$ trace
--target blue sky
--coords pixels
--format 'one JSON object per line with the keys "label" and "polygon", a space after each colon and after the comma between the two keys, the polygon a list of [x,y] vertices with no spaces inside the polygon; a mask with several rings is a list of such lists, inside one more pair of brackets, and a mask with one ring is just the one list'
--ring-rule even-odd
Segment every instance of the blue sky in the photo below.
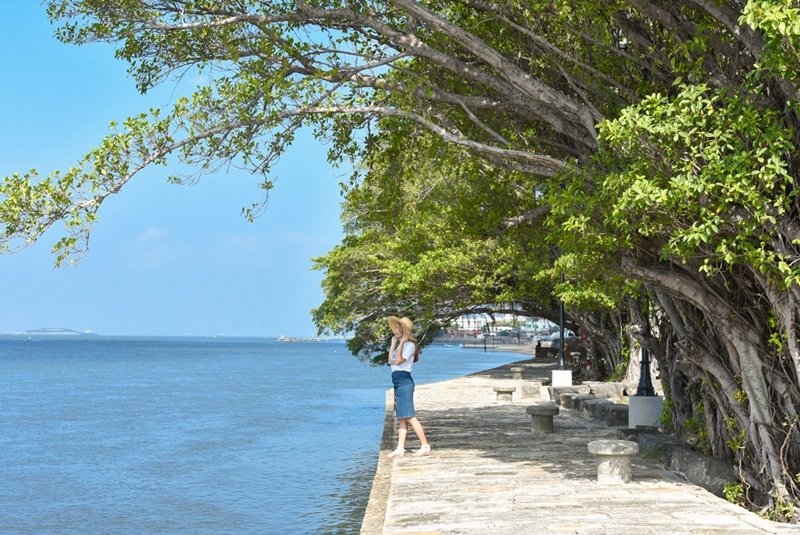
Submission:
{"label": "blue sky", "polygon": [[[315,333],[309,311],[322,302],[321,272],[311,272],[311,257],[325,254],[343,238],[339,218],[341,169],[332,169],[325,160],[325,147],[306,135],[285,155],[275,171],[278,179],[265,214],[251,224],[240,216],[241,208],[259,200],[258,179],[240,171],[206,176],[195,186],[167,185],[164,167],[138,177],[101,207],[88,252],[77,266],[55,269],[50,249],[60,235],[60,226],[33,246],[17,254],[0,255],[0,279],[3,288],[0,309],[0,331],[61,327],[107,335],[308,336]],[[31,0],[11,0],[0,20],[0,53],[4,74],[0,92],[0,176],[35,168],[43,176],[57,169],[66,169],[101,141],[111,120],[120,120],[153,107],[169,106],[174,94],[166,87],[144,97],[137,92],[123,62],[115,61],[108,45],[67,46],[56,41],[42,6]]]}

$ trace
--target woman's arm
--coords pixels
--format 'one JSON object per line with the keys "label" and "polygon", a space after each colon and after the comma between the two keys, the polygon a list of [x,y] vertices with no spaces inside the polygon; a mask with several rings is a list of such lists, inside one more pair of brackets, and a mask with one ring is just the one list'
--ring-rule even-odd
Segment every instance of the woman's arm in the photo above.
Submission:
{"label": "woman's arm", "polygon": [[[408,337],[404,336],[401,340],[399,345],[398,354],[395,361],[394,365],[397,366],[408,360],[409,357],[413,355],[414,349],[414,345],[413,341],[410,345],[406,345],[406,342],[408,342]],[[412,348],[410,355],[404,355],[406,347]]]}
{"label": "woman's arm", "polygon": [[391,342],[390,349],[388,353],[387,360],[390,365],[395,364],[392,360],[392,355],[394,352],[396,348],[397,344],[398,341],[397,336],[393,336]]}

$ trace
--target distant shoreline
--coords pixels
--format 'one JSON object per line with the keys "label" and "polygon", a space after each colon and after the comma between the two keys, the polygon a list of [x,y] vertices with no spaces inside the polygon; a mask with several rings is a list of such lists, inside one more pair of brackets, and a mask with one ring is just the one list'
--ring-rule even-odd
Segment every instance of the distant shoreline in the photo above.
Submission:
{"label": "distant shoreline", "polygon": [[477,339],[471,338],[435,338],[431,345],[440,346],[447,346],[451,345],[460,347],[466,349],[476,349],[490,351],[500,351],[517,353],[527,355],[534,355],[536,346],[532,343],[518,343],[515,338],[499,337],[499,339],[492,340],[494,337],[483,339]]}
{"label": "distant shoreline", "polygon": [[44,328],[39,329],[20,331],[0,331],[0,336],[18,336],[20,337],[29,336],[97,336],[96,334],[90,331],[84,331],[82,332],[71,329],[61,328]]}

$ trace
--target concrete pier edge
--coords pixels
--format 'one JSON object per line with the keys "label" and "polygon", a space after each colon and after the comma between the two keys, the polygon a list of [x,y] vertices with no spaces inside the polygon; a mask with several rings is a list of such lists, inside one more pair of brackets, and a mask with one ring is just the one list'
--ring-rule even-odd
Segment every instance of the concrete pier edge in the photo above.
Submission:
{"label": "concrete pier edge", "polygon": [[380,446],[380,452],[369,498],[362,523],[360,533],[366,535],[376,535],[382,533],[385,519],[392,479],[392,467],[391,460],[387,458],[387,453],[393,450],[394,430],[394,401],[393,392],[390,388],[386,393],[384,422]]}

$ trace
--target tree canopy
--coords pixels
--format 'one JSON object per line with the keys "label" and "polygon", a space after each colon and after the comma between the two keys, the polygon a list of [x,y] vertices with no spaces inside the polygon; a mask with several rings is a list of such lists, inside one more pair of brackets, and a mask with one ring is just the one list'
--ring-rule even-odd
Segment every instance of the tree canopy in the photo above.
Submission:
{"label": "tree canopy", "polygon": [[[269,170],[302,127],[331,142],[330,161],[352,163],[354,172],[344,185],[346,240],[316,264],[325,271],[326,300],[313,314],[320,329],[354,333],[353,351],[368,356],[384,344],[387,332],[377,330],[388,314],[409,314],[430,330],[465,312],[511,312],[552,318],[558,298],[566,303],[571,323],[590,333],[608,367],[615,367],[631,338],[657,358],[668,399],[668,423],[680,436],[693,436],[700,448],[737,465],[741,480],[729,488],[732,498],[778,520],[796,521],[800,499],[800,351],[797,333],[800,292],[798,204],[798,88],[800,28],[798,5],[788,0],[703,0],[457,1],[61,0],[44,1],[62,42],[74,44],[112,42],[142,92],[190,73],[205,76],[207,83],[169,109],[150,111],[111,126],[113,131],[71,169],[42,178],[34,171],[5,178],[0,186],[0,249],[8,251],[29,244],[60,220],[66,229],[55,249],[58,264],[81,255],[100,206],[145,167],[166,164],[173,158],[207,174],[233,163],[258,175],[266,194],[272,186]],[[254,218],[262,206],[253,205],[244,214]],[[197,177],[170,176],[177,182]]]}

